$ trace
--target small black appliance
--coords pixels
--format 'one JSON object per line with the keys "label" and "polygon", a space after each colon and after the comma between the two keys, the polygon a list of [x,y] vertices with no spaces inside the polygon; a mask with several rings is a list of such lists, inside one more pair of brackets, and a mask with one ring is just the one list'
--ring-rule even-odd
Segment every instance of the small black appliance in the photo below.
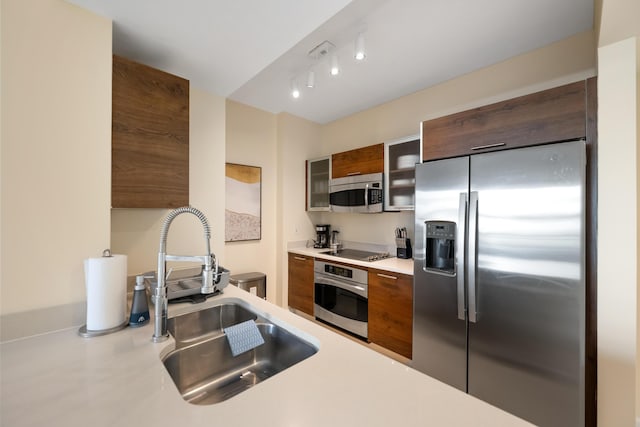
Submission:
{"label": "small black appliance", "polygon": [[330,230],[330,225],[326,224],[324,225],[316,225],[316,238],[314,242],[314,248],[329,248]]}

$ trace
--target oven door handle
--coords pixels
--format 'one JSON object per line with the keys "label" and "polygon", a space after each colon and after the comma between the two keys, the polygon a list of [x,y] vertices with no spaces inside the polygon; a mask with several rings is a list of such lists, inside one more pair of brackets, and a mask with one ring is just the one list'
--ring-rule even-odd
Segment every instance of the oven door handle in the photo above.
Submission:
{"label": "oven door handle", "polygon": [[334,286],[353,293],[363,297],[367,298],[368,291],[367,286],[359,285],[354,285],[338,280],[332,278],[324,275],[317,274],[315,277],[315,284],[322,284],[332,286]]}

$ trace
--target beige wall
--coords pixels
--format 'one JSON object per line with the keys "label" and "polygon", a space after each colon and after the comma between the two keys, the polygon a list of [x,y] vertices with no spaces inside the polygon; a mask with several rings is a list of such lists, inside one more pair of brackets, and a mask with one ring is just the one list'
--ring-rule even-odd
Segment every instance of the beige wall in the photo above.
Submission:
{"label": "beige wall", "polygon": [[[277,198],[278,185],[277,137],[277,122],[276,115],[229,100],[226,101],[226,162],[261,167],[262,180],[261,195],[261,239],[253,241],[229,242],[225,244],[225,257],[220,262],[234,274],[253,272],[261,272],[267,275],[267,299],[272,302],[276,301],[278,279],[276,259],[277,229],[277,217],[278,213]],[[224,187],[219,202],[224,208]]]}
{"label": "beige wall", "polygon": [[599,136],[598,247],[598,353],[599,419],[602,425],[632,425],[635,419],[636,366],[637,272],[637,216],[636,89],[636,51],[635,38],[599,48],[599,98],[598,132]]}
{"label": "beige wall", "polygon": [[313,214],[305,212],[305,161],[319,156],[321,151],[320,140],[321,125],[284,113],[278,115],[278,204],[279,208],[278,223],[277,261],[279,273],[277,303],[285,307],[288,305],[287,291],[288,285],[288,261],[286,251],[288,242],[306,240],[315,235],[315,223]]}
{"label": "beige wall", "polygon": [[[323,126],[321,133],[321,144],[325,154],[368,145],[419,133],[421,121],[433,118],[571,82],[595,75],[596,59],[594,32],[589,31],[548,46],[440,84]],[[393,229],[397,226],[406,226],[411,233],[414,227],[412,213],[384,213],[380,215],[332,214],[316,214],[318,221],[330,223],[332,227],[341,230],[341,239],[351,241],[361,241],[394,245]]]}
{"label": "beige wall", "polygon": [[109,245],[111,90],[111,22],[60,0],[1,0],[2,107],[1,160],[1,241],[2,267],[0,277],[0,314],[4,315],[47,307],[82,303],[86,297],[84,285],[83,259],[100,255]]}
{"label": "beige wall", "polygon": [[[225,99],[190,86],[190,112],[189,133],[190,155],[189,182],[190,204],[204,213],[210,225],[211,233],[211,249],[224,266],[224,204],[219,201],[224,199],[225,118]],[[165,219],[170,210],[166,209],[111,209],[111,247],[114,252],[128,255],[128,274],[133,275],[156,269],[160,232]],[[171,225],[167,240],[167,253],[182,255],[203,255],[205,251],[205,242],[201,223],[193,214],[183,214],[174,219]],[[171,263],[169,267],[189,266],[188,263]]]}
{"label": "beige wall", "polygon": [[[640,425],[640,354],[638,350],[640,313],[638,309],[638,219],[638,145],[640,141],[640,43],[640,3],[636,0],[603,0],[597,2],[601,5],[598,42],[598,141],[599,145],[598,261],[598,425],[634,425]],[[622,233],[623,239],[611,239],[612,233]]]}

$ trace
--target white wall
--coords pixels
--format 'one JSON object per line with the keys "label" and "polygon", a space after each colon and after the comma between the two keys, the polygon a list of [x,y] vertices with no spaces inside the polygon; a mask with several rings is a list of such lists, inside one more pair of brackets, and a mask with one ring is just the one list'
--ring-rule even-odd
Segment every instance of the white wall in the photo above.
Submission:
{"label": "white wall", "polygon": [[86,298],[84,283],[83,259],[100,255],[103,249],[109,247],[110,231],[109,216],[110,182],[111,87],[111,22],[60,0],[1,0],[2,105],[1,162],[1,235],[0,314],[5,315],[48,307],[82,303]]}
{"label": "white wall", "polygon": [[[190,205],[202,211],[206,216],[211,228],[211,249],[224,266],[224,169],[225,147],[225,99],[190,86],[189,106],[190,110],[189,132],[190,156],[189,179]],[[114,252],[128,255],[128,274],[133,275],[157,269],[160,231],[170,209],[111,209],[111,247]],[[172,254],[187,255],[204,255],[205,245],[202,224],[193,214],[183,214],[174,219],[170,228],[167,241],[167,251]],[[170,264],[178,267],[190,265],[183,263]]]}

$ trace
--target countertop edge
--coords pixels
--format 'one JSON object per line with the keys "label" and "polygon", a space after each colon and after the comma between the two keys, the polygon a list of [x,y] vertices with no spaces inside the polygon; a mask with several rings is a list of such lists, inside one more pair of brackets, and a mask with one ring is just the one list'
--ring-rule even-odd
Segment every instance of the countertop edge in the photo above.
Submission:
{"label": "countertop edge", "polygon": [[347,259],[322,253],[320,252],[325,252],[329,249],[300,247],[289,247],[288,252],[305,256],[357,266],[368,268],[383,270],[406,275],[413,276],[414,270],[413,259],[402,259],[395,257],[391,257],[375,261],[363,261]]}

